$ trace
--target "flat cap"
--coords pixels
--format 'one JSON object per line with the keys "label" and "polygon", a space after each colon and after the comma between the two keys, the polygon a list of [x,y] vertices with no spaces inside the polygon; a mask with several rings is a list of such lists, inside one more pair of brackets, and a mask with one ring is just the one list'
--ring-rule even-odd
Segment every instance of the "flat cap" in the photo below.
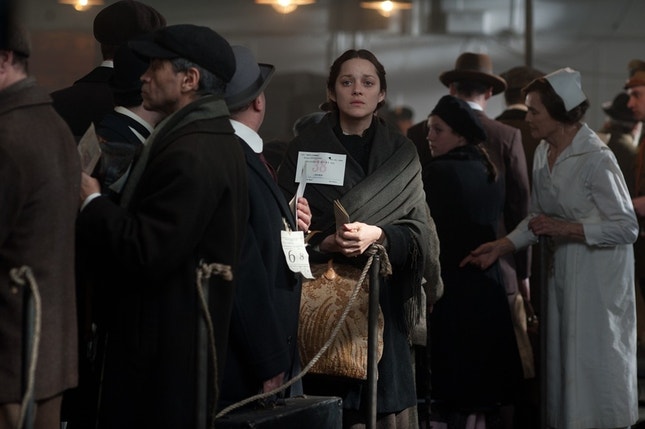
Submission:
{"label": "flat cap", "polygon": [[150,6],[134,0],[121,0],[104,8],[96,15],[93,25],[94,38],[101,44],[117,46],[124,44],[130,39],[136,36],[154,31],[158,29],[166,26],[166,20],[160,13]]}
{"label": "flat cap", "polygon": [[128,46],[137,54],[147,59],[168,59],[183,58],[192,62],[209,71],[227,83],[231,80],[236,70],[236,62],[234,53],[228,41],[213,30],[207,27],[190,24],[180,24],[163,28],[154,32],[128,42]]}

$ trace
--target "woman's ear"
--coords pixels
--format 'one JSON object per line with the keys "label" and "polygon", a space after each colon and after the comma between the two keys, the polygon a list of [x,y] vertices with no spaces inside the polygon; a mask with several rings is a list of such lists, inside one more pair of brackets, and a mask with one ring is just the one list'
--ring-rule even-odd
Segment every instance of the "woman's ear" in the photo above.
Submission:
{"label": "woman's ear", "polygon": [[328,88],[326,91],[327,95],[327,99],[331,101],[336,102],[336,98],[334,93],[332,93]]}

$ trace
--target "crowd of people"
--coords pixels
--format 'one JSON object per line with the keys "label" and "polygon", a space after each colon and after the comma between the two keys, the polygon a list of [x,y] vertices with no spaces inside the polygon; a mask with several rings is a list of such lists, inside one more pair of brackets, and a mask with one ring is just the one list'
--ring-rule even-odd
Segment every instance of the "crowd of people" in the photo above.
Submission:
{"label": "crowd of people", "polygon": [[[489,55],[464,51],[451,69],[437,76],[448,91],[416,125],[411,108],[387,108],[386,68],[369,49],[347,49],[330,64],[324,104],[295,123],[293,140],[270,151],[259,133],[268,105],[264,92],[276,70],[272,64],[258,63],[250,48],[232,45],[212,28],[190,24],[167,25],[166,18],[149,5],[133,0],[120,0],[102,9],[94,19],[94,36],[101,46],[104,63],[67,88],[48,94],[27,71],[31,49],[26,32],[7,3],[3,3],[0,48],[0,427],[73,428],[217,427],[217,411],[260,393],[265,395],[246,409],[304,395],[342,398],[342,427],[360,429],[369,423],[370,400],[375,402],[377,428],[537,429],[542,416],[550,428],[624,428],[638,421],[636,295],[645,293],[645,243],[638,225],[645,221],[645,143],[639,142],[641,121],[645,121],[645,62],[631,61],[625,87],[603,107],[608,122],[596,133],[583,120],[590,106],[578,71],[566,67],[546,73],[522,65],[496,75]],[[303,375],[298,339],[302,284],[310,279],[306,261],[362,269],[375,248],[385,249],[387,270],[382,272],[378,302],[384,319],[375,398],[369,397],[367,380],[320,373]],[[503,92],[508,108],[495,120],[485,113],[490,98]],[[306,161],[322,154],[334,160],[311,181]],[[543,324],[545,350],[537,347],[538,324]],[[536,298],[541,284],[548,299],[543,309]],[[546,382],[545,404],[540,404],[540,374]],[[33,312],[36,318],[36,329],[23,331]],[[338,206],[344,208],[346,220],[339,223]]]}

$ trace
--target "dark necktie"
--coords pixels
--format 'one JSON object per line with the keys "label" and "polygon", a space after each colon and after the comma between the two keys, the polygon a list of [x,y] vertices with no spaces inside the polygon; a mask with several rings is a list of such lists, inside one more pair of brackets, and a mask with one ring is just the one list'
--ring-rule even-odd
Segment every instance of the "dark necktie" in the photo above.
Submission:
{"label": "dark necktie", "polygon": [[264,156],[263,153],[259,153],[258,155],[263,164],[264,164],[273,180],[277,183],[277,175],[274,169],[268,162]]}

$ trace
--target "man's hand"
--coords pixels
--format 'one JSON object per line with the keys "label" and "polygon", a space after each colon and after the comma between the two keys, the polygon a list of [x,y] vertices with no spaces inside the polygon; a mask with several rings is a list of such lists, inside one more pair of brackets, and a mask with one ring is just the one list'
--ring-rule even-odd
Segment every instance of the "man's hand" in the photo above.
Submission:
{"label": "man's hand", "polygon": [[86,173],[82,171],[81,175],[80,198],[81,205],[87,197],[93,194],[101,192],[100,185],[97,180]]}
{"label": "man's hand", "polygon": [[268,380],[264,381],[263,386],[263,393],[269,392],[278,388],[284,384],[284,379],[285,373],[283,372]]}

